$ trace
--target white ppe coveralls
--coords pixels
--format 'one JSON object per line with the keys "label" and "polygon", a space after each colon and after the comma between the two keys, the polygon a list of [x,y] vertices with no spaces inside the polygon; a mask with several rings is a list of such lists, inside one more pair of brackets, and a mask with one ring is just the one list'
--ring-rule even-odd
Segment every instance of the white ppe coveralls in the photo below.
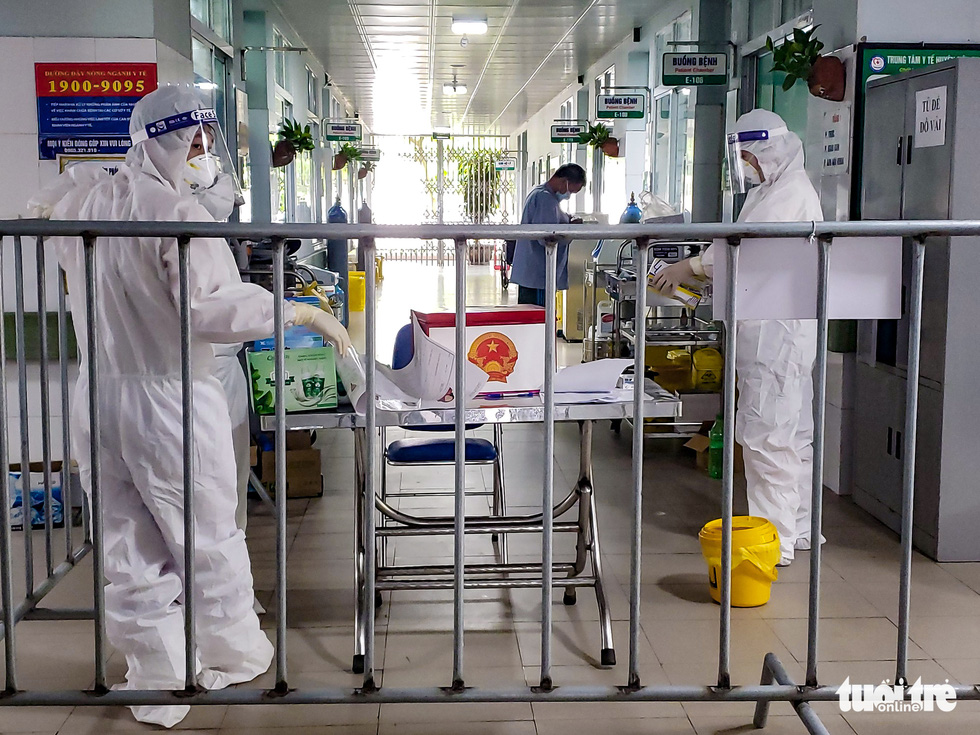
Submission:
{"label": "white ppe coveralls", "polygon": [[238,502],[235,515],[237,527],[244,531],[247,523],[247,494],[251,468],[250,457],[250,432],[248,382],[238,357],[242,344],[214,344],[215,362],[214,375],[219,381],[225,394],[229,409],[232,432],[232,441],[235,459]]}
{"label": "white ppe coveralls", "polygon": [[[107,631],[111,644],[127,658],[127,689],[182,689],[184,685],[183,546],[183,461],[178,252],[175,238],[117,237],[97,240],[96,267],[101,466]],[[191,352],[193,377],[196,626],[201,685],[213,690],[252,679],[269,668],[274,651],[253,610],[252,579],[244,534],[235,524],[238,488],[228,403],[215,372],[214,344],[233,344],[269,336],[273,331],[273,296],[259,286],[242,283],[227,242],[219,239],[193,239],[190,245]],[[57,219],[144,221],[212,221],[210,213],[188,192],[182,174],[196,127],[188,127],[135,143],[115,176],[75,167],[39,196],[34,210]],[[72,444],[86,492],[91,490],[85,269],[82,242],[75,238],[52,238],[68,278],[71,309],[82,355],[72,412]],[[144,97],[133,109],[131,134],[169,116],[206,107],[191,88],[166,86]],[[188,706],[133,706],[135,718],[169,727],[184,719]],[[285,304],[287,324],[294,319],[293,306]]]}
{"label": "white ppe coveralls", "polygon": [[[736,369],[739,394],[734,437],[743,448],[749,514],[769,519],[778,529],[783,564],[793,560],[795,549],[809,549],[812,481],[813,392],[812,369],[816,358],[816,320],[739,320],[736,333]],[[780,222],[819,221],[823,219],[819,198],[804,169],[803,144],[776,113],[756,109],[738,118],[734,132],[766,130],[774,132],[768,139],[742,145],[758,159],[765,181],[748,192],[738,222]],[[712,276],[713,253],[710,247],[694,270]]]}

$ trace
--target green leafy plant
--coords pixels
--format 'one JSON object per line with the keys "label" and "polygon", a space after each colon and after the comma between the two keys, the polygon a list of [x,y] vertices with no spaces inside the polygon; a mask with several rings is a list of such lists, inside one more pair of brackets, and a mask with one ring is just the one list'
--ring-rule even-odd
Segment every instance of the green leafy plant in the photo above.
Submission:
{"label": "green leafy plant", "polygon": [[482,224],[499,209],[501,197],[501,180],[500,173],[494,164],[503,151],[487,149],[462,150],[458,161],[459,185],[463,198],[464,213],[475,224]]}
{"label": "green leafy plant", "polygon": [[297,152],[308,152],[315,150],[315,143],[312,134],[310,125],[303,126],[295,121],[287,118],[282,121],[278,134],[280,141],[286,141],[290,143]]}
{"label": "green leafy plant", "polygon": [[792,37],[777,47],[771,37],[766,38],[766,47],[773,55],[773,71],[783,72],[787,75],[782,84],[783,91],[787,91],[799,80],[808,81],[814,66],[821,55],[824,44],[815,38],[814,34],[819,26],[815,26],[809,30],[794,29]]}
{"label": "green leafy plant", "polygon": [[599,122],[595,124],[589,124],[586,132],[581,135],[579,140],[581,144],[590,145],[600,150],[605,154],[609,156],[615,157],[619,155],[619,140],[611,135],[611,129],[603,123]]}
{"label": "green leafy plant", "polygon": [[344,142],[334,157],[332,168],[334,170],[338,170],[349,164],[360,160],[362,154],[360,148],[348,142]]}
{"label": "green leafy plant", "polygon": [[611,137],[611,129],[602,122],[588,125],[588,130],[580,136],[580,143],[586,145],[591,145],[598,148],[609,141]]}
{"label": "green leafy plant", "polygon": [[356,146],[350,143],[344,143],[339,150],[339,154],[347,158],[348,161],[356,161],[361,159],[361,150]]}

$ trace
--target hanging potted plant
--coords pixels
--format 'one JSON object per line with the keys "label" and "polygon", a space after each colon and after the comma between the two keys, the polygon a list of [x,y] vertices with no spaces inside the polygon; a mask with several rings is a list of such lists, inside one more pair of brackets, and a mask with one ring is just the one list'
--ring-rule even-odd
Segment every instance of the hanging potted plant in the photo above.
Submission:
{"label": "hanging potted plant", "polygon": [[815,38],[813,34],[819,26],[815,26],[809,30],[794,29],[793,38],[776,47],[773,39],[767,36],[766,47],[773,55],[773,71],[785,72],[786,76],[782,85],[783,90],[787,91],[800,80],[804,80],[813,96],[832,101],[843,101],[846,85],[846,77],[843,63],[838,57],[821,55],[824,44]]}
{"label": "hanging potted plant", "polygon": [[278,132],[278,140],[273,148],[272,157],[272,167],[284,167],[293,161],[297,153],[315,150],[315,145],[309,124],[304,127],[294,120],[284,119]]}
{"label": "hanging potted plant", "polygon": [[602,151],[603,154],[612,157],[618,157],[620,153],[619,148],[619,142],[617,138],[612,137],[610,128],[603,123],[599,122],[594,125],[589,125],[588,131],[584,133],[580,139],[581,144],[591,145]]}
{"label": "hanging potted plant", "polygon": [[375,163],[371,161],[362,162],[362,163],[358,173],[358,179],[364,179],[368,173],[375,170]]}
{"label": "hanging potted plant", "polygon": [[339,170],[348,164],[358,161],[361,156],[360,149],[349,143],[344,143],[338,152],[334,157],[332,168],[334,171]]}

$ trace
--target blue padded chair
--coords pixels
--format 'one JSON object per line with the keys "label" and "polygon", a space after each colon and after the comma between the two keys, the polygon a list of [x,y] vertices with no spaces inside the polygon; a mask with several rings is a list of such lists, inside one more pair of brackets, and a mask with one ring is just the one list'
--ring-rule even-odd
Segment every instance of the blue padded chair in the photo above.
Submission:
{"label": "blue padded chair", "polygon": [[[454,496],[454,491],[389,492],[387,486],[387,466],[409,467],[454,465],[455,461],[455,425],[448,424],[410,428],[414,432],[452,434],[448,436],[401,439],[388,443],[385,428],[381,429],[383,456],[380,493],[382,501],[387,503],[389,497],[396,496],[408,497],[427,496]],[[495,423],[493,431],[493,441],[481,438],[467,437],[465,441],[465,463],[469,466],[484,465],[493,466],[493,490],[489,492],[478,492],[466,493],[471,496],[491,496],[491,516],[501,517],[506,514],[501,426]],[[409,324],[402,327],[396,335],[392,359],[392,368],[398,370],[408,365],[414,354],[413,326]],[[493,535],[491,540],[498,545],[498,552],[502,562],[506,562],[506,548],[504,539]],[[465,428],[469,431],[480,428],[481,424],[468,424]],[[385,546],[382,542],[382,555]]]}

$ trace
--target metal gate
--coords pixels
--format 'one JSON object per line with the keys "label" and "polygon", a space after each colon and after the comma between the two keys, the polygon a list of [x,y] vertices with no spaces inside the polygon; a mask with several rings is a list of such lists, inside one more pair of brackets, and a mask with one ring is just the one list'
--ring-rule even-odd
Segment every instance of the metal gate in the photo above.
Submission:
{"label": "metal gate", "polygon": [[[517,172],[502,170],[497,163],[507,152],[508,137],[496,135],[458,135],[446,140],[435,140],[429,135],[410,136],[377,135],[374,142],[383,150],[384,162],[377,169],[374,194],[374,221],[380,224],[517,224],[520,219]],[[379,253],[389,260],[442,264],[455,261],[455,250],[440,240],[384,240],[377,243]],[[494,251],[502,246],[502,240],[477,240],[468,246],[468,262],[475,265],[493,262]]]}

